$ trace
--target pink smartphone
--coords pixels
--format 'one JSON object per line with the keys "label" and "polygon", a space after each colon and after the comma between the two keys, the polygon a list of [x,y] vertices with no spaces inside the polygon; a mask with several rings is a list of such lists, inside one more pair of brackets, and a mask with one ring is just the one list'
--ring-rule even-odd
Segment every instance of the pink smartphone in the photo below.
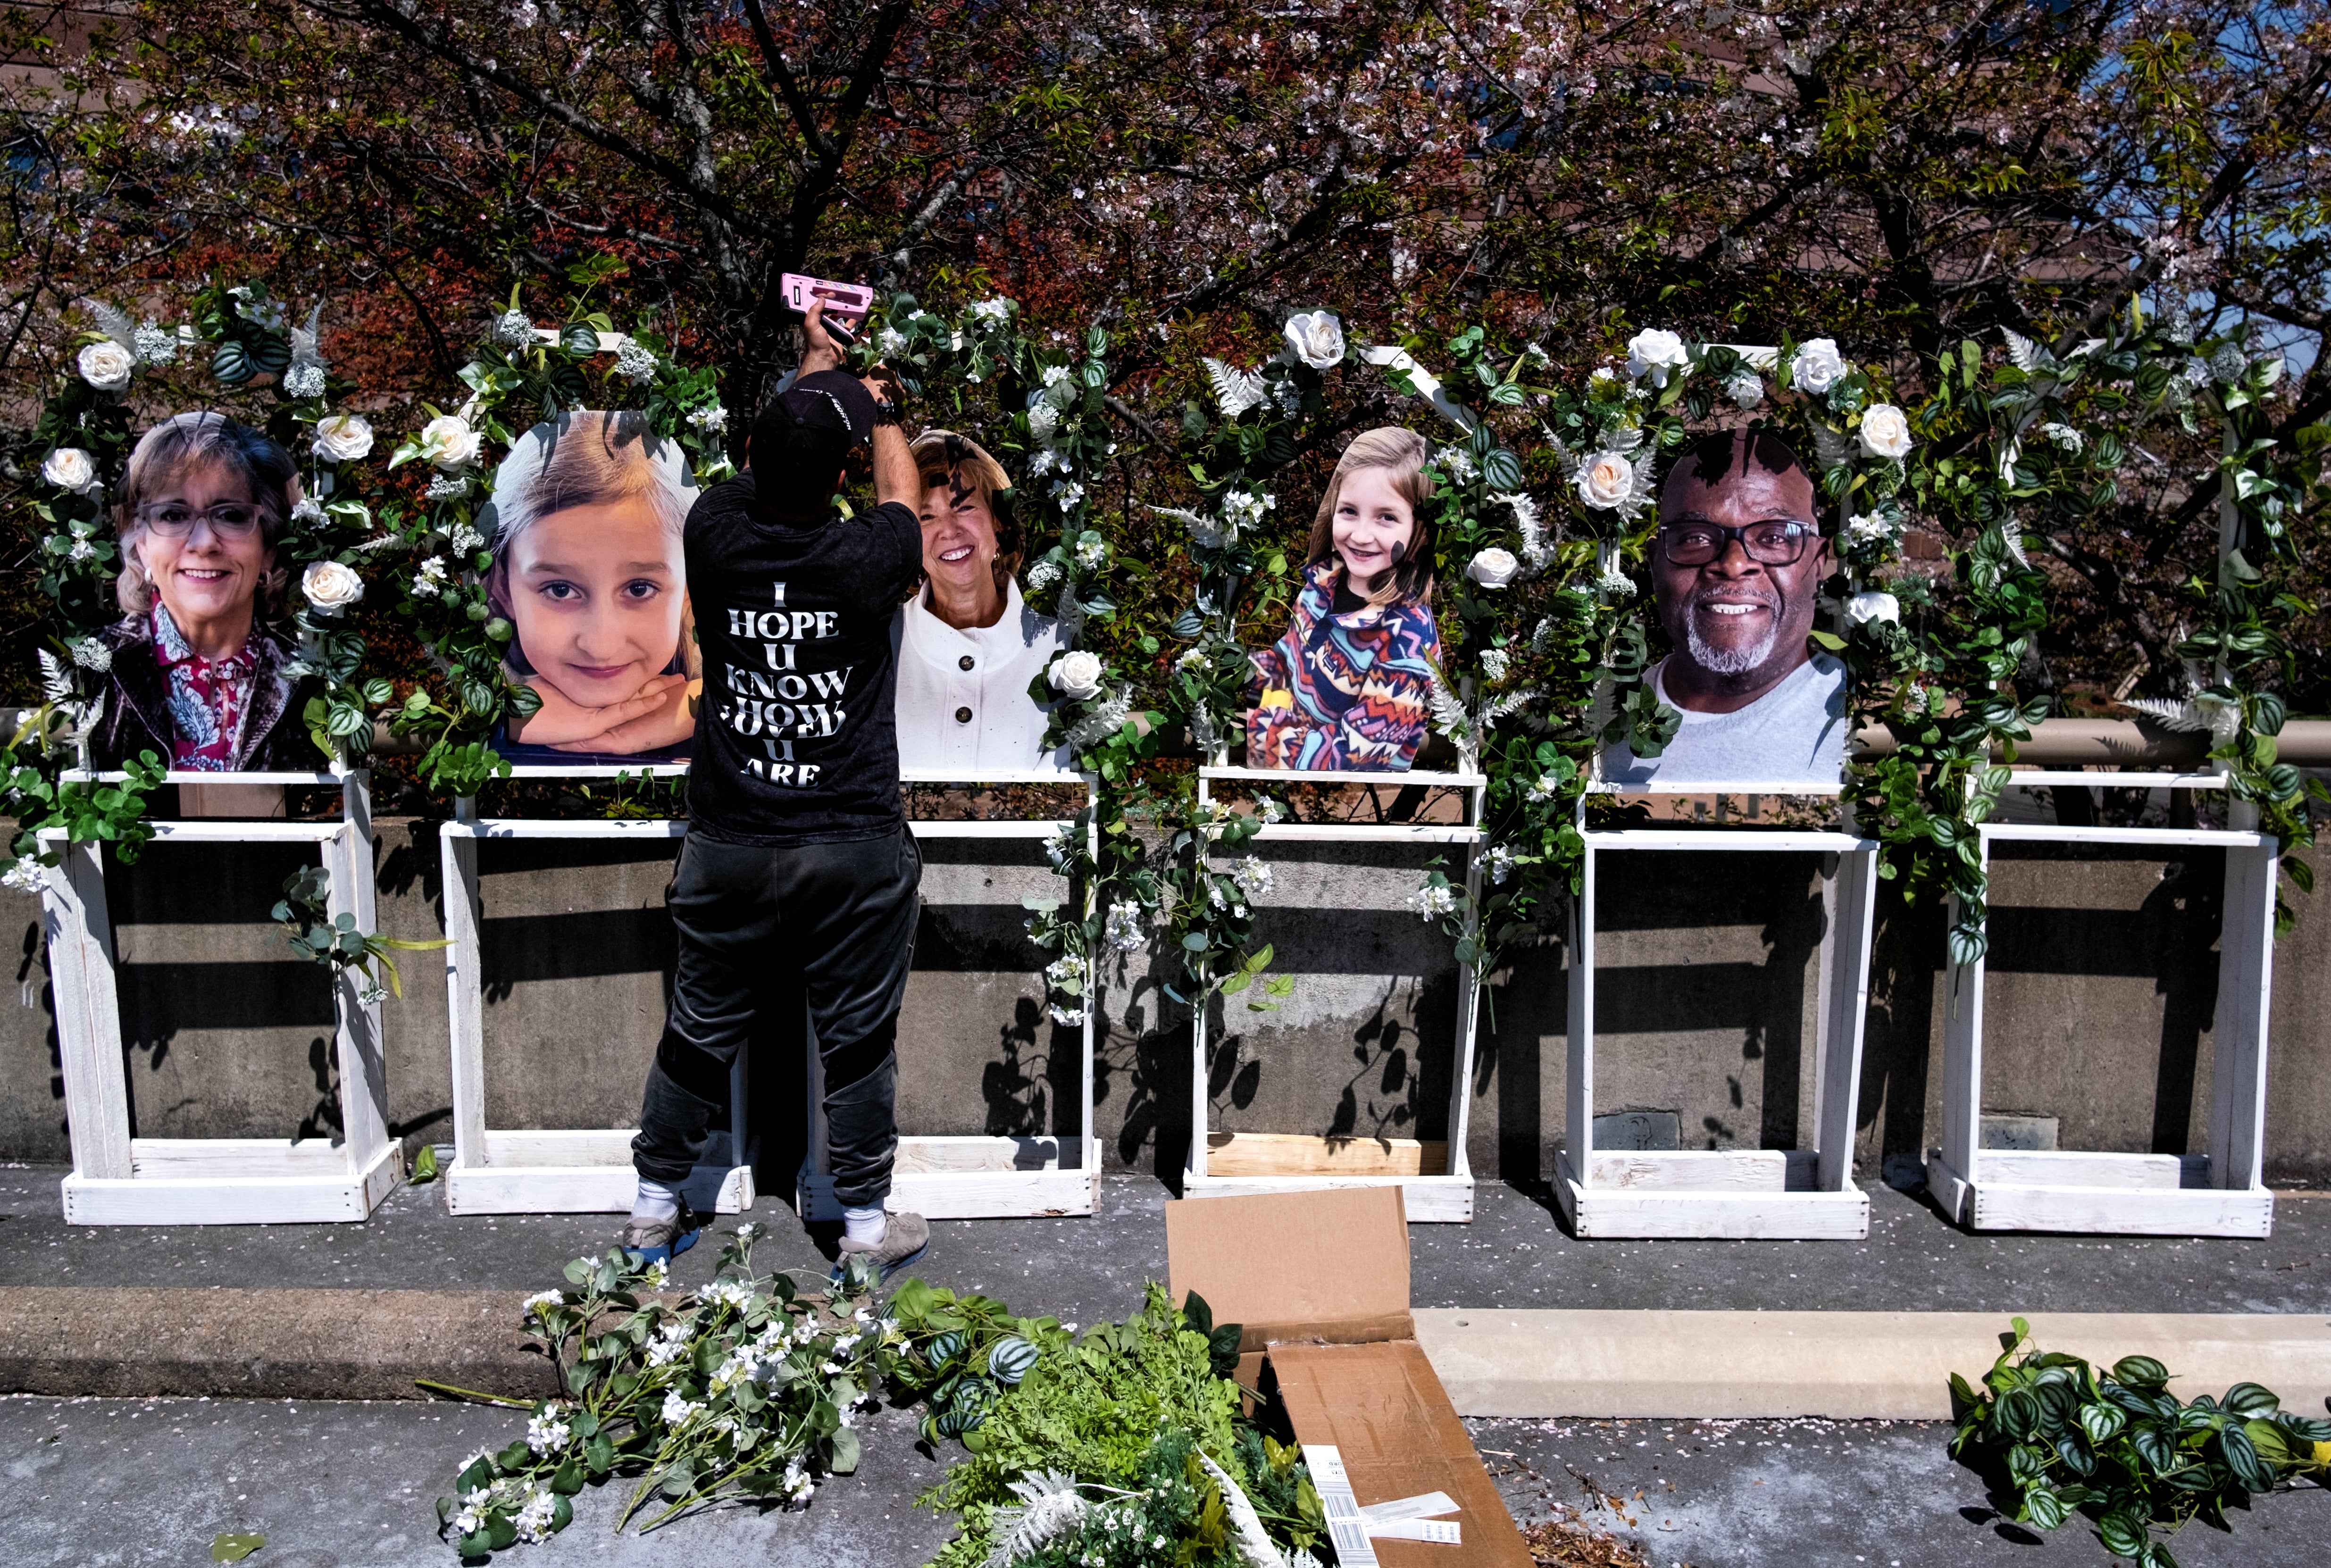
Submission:
{"label": "pink smartphone", "polygon": [[828,316],[865,317],[874,303],[874,293],[871,288],[786,272],[780,279],[781,302],[789,309],[804,314],[818,299],[825,300]]}

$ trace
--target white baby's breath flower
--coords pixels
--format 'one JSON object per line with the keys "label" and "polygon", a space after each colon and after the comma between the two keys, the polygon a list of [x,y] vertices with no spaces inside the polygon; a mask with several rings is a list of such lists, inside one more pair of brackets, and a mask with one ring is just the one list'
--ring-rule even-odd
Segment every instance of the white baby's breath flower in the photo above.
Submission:
{"label": "white baby's breath flower", "polygon": [[1638,592],[1637,584],[1625,573],[1614,565],[1606,567],[1600,572],[1595,579],[1594,589],[1597,594],[1607,598],[1621,599],[1633,597]]}
{"label": "white baby's breath flower", "polygon": [[101,392],[117,393],[127,388],[136,367],[136,359],[132,350],[109,339],[86,345],[79,352],[76,362],[79,374],[89,385]]}
{"label": "white baby's breath flower", "polygon": [[1792,385],[1796,390],[1818,395],[1825,393],[1846,374],[1846,367],[1835,342],[1826,337],[1808,340],[1800,345],[1791,361]]}
{"label": "white baby's breath flower", "polygon": [[442,473],[433,477],[424,493],[426,499],[432,501],[438,501],[460,499],[469,494],[470,480],[465,474]]}
{"label": "white baby's breath flower", "polygon": [[1129,953],[1139,948],[1146,939],[1145,911],[1137,901],[1121,900],[1112,903],[1108,913],[1104,938],[1111,948],[1121,953]]}
{"label": "white baby's breath flower", "polygon": [[338,463],[360,460],[371,451],[375,440],[374,432],[367,421],[359,415],[343,413],[328,416],[317,423],[310,448],[315,456],[328,462]]}
{"label": "white baby's breath flower", "polygon": [[527,1440],[529,1447],[537,1455],[556,1452],[565,1448],[571,1440],[570,1425],[562,1418],[565,1412],[559,1405],[553,1403],[529,1418]]}
{"label": "white baby's breath flower", "polygon": [[1405,901],[1408,908],[1423,920],[1431,922],[1452,914],[1455,908],[1455,897],[1452,889],[1445,886],[1425,886],[1410,894]]}
{"label": "white baby's breath flower", "polygon": [[636,385],[653,379],[658,370],[657,357],[653,353],[636,343],[627,341],[618,349],[614,371],[615,375]]}
{"label": "white baby's breath flower", "polygon": [[300,399],[320,397],[327,390],[326,370],[320,366],[309,364],[290,366],[283,374],[281,383],[283,391],[290,397]]}
{"label": "white baby's breath flower", "polygon": [[2084,451],[2085,442],[2081,432],[2069,425],[2055,421],[2041,425],[2041,433],[2062,451],[2076,455]]}
{"label": "white baby's breath flower", "polygon": [[136,329],[133,338],[134,352],[139,363],[150,366],[166,365],[175,361],[178,347],[177,335],[148,318]]}
{"label": "white baby's breath flower", "polygon": [[533,324],[529,316],[522,309],[511,309],[498,317],[490,333],[493,342],[506,349],[517,349],[531,347],[535,340]]}
{"label": "white baby's breath flower", "polygon": [[1846,534],[1849,543],[1855,545],[1867,545],[1879,542],[1890,537],[1892,531],[1883,517],[1877,514],[1857,514],[1849,518],[1846,524]]}
{"label": "white baby's breath flower", "polygon": [[87,494],[98,485],[98,472],[93,458],[86,450],[73,447],[60,447],[51,451],[43,461],[41,470],[43,480],[52,486],[77,494]]}
{"label": "white baby's breath flower", "polygon": [[109,671],[112,660],[112,650],[98,637],[91,636],[77,640],[69,646],[68,651],[73,664],[98,673]]}

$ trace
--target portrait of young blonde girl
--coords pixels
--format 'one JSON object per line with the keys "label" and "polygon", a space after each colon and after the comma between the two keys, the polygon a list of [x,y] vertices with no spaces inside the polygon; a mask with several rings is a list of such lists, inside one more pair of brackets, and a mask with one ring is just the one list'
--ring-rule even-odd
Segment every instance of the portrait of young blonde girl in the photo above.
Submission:
{"label": "portrait of young blonde girl", "polygon": [[1426,508],[1432,497],[1425,441],[1404,428],[1384,427],[1356,436],[1341,455],[1310,529],[1303,583],[1284,636],[1252,657],[1255,674],[1247,727],[1248,766],[1306,771],[1397,771],[1410,768],[1427,732],[1433,667],[1440,661],[1440,641],[1432,610],[1434,533]]}
{"label": "portrait of young blonde girl", "polygon": [[509,673],[539,694],[541,707],[496,736],[496,749],[516,761],[585,764],[599,760],[678,761],[690,755],[695,728],[691,698],[700,692],[700,661],[690,627],[682,529],[697,490],[679,444],[658,438],[637,412],[576,411],[538,425],[519,439],[497,472],[490,514],[489,595],[515,630],[505,661]]}

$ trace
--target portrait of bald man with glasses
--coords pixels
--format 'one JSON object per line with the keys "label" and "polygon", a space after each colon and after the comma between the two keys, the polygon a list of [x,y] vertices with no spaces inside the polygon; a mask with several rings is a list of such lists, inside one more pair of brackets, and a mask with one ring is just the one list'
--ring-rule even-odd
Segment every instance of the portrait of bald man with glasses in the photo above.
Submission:
{"label": "portrait of bald man with glasses", "polygon": [[1713,434],[1687,448],[1663,485],[1651,565],[1657,614],[1673,649],[1651,675],[1658,698],[1680,714],[1681,727],[1660,756],[1639,759],[1622,743],[1604,754],[1603,778],[1618,784],[1829,792],[1841,787],[1848,717],[1844,665],[1809,645],[1821,582],[1832,568],[1831,546],[1819,528],[1819,500],[1813,480],[1785,440],[1762,431]]}

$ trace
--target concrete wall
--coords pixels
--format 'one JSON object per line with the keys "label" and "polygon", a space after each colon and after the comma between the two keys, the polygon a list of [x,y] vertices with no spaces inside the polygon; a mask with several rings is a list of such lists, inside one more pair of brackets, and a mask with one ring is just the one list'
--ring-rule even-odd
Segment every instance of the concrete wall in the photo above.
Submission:
{"label": "concrete wall", "polygon": [[[1985,1108],[2054,1118],[2061,1147],[2174,1151],[2201,1147],[2210,1077],[2222,861],[2213,851],[2170,860],[2110,850],[2069,859],[2021,845],[1996,861]],[[1812,1121],[1812,1023],[1822,910],[1811,857],[1690,854],[1606,860],[1601,908],[1599,1109],[1674,1112],[1685,1147],[1791,1147]],[[1208,1083],[1216,1129],[1444,1137],[1457,984],[1446,942],[1401,908],[1432,852],[1374,846],[1270,846],[1278,880],[1260,927],[1298,987],[1276,1013],[1228,1003]],[[289,958],[266,919],[294,853],[271,847],[163,846],[109,879],[120,941],[124,1026],[138,1132],[151,1136],[316,1136],[333,1118],[328,1002],[318,971]],[[661,901],[671,859],[663,850],[550,841],[482,846],[490,1122],[507,1127],[628,1125],[660,1028],[672,942]],[[1019,898],[1058,890],[1032,844],[955,841],[927,845],[926,905],[901,1039],[901,1126],[923,1133],[1073,1132],[1078,1034],[1044,1018]],[[1566,1001],[1559,946],[1509,952],[1487,994],[1470,1096],[1470,1153],[1477,1173],[1524,1183],[1539,1179],[1562,1133]],[[1879,918],[1857,1163],[1868,1176],[1937,1138],[1945,995],[1940,910],[1903,905],[1889,883]],[[1188,1013],[1164,994],[1158,956],[1142,953],[1106,969],[1108,1027],[1099,1044],[1097,1134],[1110,1165],[1177,1171],[1188,1140]],[[2331,905],[2300,898],[2298,931],[2277,946],[2268,1170],[2280,1183],[2331,1183]],[[0,911],[18,934],[21,1007],[0,1012],[0,1159],[59,1161],[68,1157],[37,907],[8,892]],[[413,1144],[451,1137],[442,960],[405,954],[406,996],[386,1005],[393,1123]],[[442,894],[433,826],[397,819],[383,823],[377,858],[383,927],[391,936],[438,936]],[[790,1062],[772,1060],[756,1081],[766,1117],[777,1123]]]}

